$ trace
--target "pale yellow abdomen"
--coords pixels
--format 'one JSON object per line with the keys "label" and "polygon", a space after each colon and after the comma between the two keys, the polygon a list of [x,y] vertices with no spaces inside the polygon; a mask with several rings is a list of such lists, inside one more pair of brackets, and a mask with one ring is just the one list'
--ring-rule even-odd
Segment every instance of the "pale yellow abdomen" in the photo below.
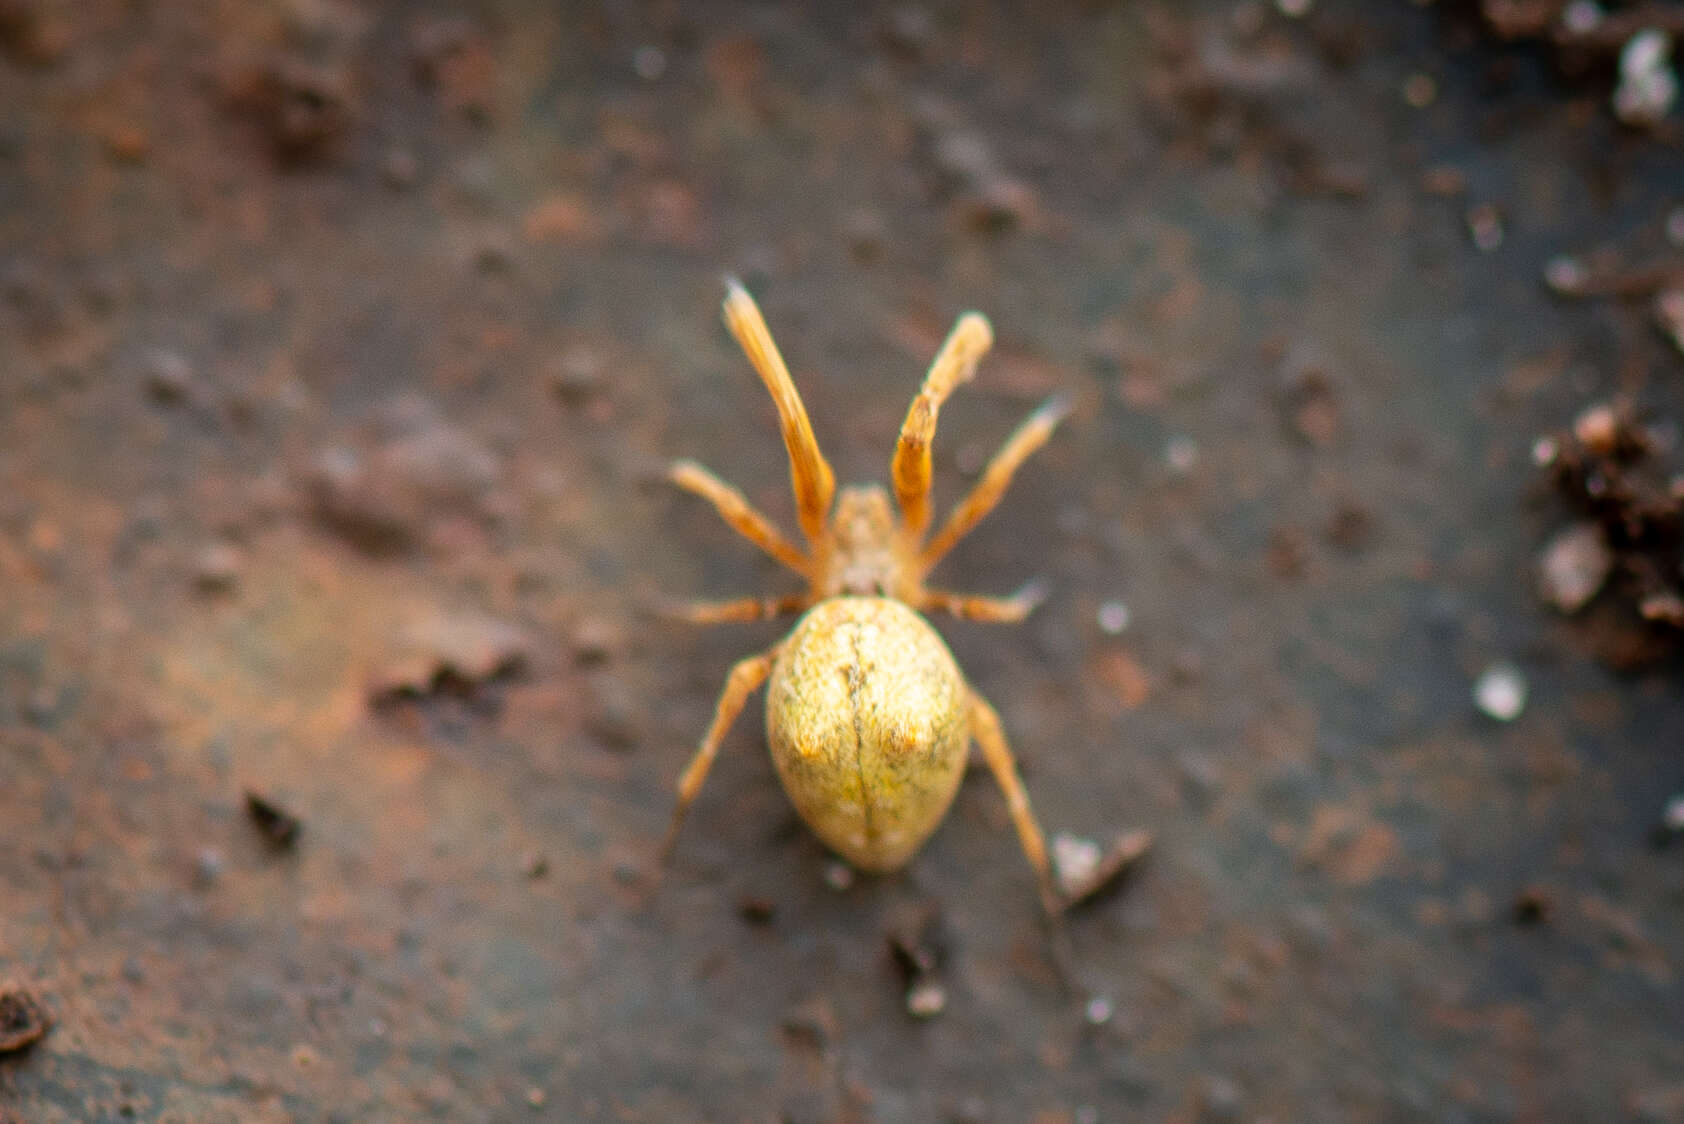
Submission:
{"label": "pale yellow abdomen", "polygon": [[821,602],[805,614],[785,642],[773,668],[767,696],[767,731],[773,759],[791,801],[815,833],[836,852],[863,870],[887,871],[903,866],[939,824],[954,797],[966,765],[969,735],[966,685],[945,643],[927,622],[901,602],[877,597],[838,597]]}

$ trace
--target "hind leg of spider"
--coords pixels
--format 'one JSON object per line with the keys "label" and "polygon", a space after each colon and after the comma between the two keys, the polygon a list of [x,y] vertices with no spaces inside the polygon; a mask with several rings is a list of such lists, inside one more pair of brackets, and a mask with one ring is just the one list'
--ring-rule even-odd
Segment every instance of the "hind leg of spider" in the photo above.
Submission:
{"label": "hind leg of spider", "polygon": [[677,800],[668,829],[660,849],[659,858],[663,865],[670,858],[686,813],[705,781],[723,738],[751,695],[768,677],[777,652],[776,646],[765,652],[745,658],[732,667],[716,705],[715,716],[701,743],[680,778],[677,787]]}
{"label": "hind leg of spider", "polygon": [[970,711],[972,734],[982,751],[985,760],[1004,796],[1021,846],[1037,876],[1042,904],[1048,916],[1058,916],[1065,905],[1056,887],[1043,834],[1035,818],[997,714],[991,705],[973,690],[970,694]]}
{"label": "hind leg of spider", "polygon": [[904,421],[891,466],[891,477],[904,528],[914,543],[921,542],[930,520],[931,448],[941,405],[957,387],[971,378],[979,361],[992,346],[993,336],[988,321],[976,312],[961,315],[932,363]]}
{"label": "hind leg of spider", "polygon": [[663,616],[700,625],[729,622],[745,622],[771,619],[802,611],[810,605],[811,597],[805,593],[772,598],[749,597],[719,602],[696,601],[663,606]]}
{"label": "hind leg of spider", "polygon": [[736,489],[696,462],[681,459],[671,466],[668,473],[669,479],[678,486],[709,501],[727,524],[774,559],[805,577],[811,568],[807,554],[789,540]]}
{"label": "hind leg of spider", "polygon": [[920,601],[913,606],[923,613],[942,612],[959,618],[992,623],[1018,624],[1025,619],[1045,600],[1047,589],[1043,582],[1030,582],[1010,597],[1000,598],[967,595],[939,590],[923,590]]}
{"label": "hind leg of spider", "polygon": [[981,477],[970,493],[957,505],[942,526],[922,552],[921,562],[926,570],[938,562],[996,506],[1024,461],[1044,444],[1062,419],[1068,414],[1071,402],[1067,396],[1060,394],[1048,400],[1021,423],[987,465]]}
{"label": "hind leg of spider", "polygon": [[801,528],[812,545],[821,542],[835,489],[834,475],[817,444],[806,410],[760,311],[747,289],[730,279],[722,313],[729,328],[772,396],[780,417],[781,430],[791,464],[791,476]]}

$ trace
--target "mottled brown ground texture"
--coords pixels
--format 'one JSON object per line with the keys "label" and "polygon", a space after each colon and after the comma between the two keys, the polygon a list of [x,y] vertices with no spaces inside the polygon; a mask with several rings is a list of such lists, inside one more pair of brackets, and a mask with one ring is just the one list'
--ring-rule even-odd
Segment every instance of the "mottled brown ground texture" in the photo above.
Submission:
{"label": "mottled brown ground texture", "polygon": [[[1678,465],[1684,357],[1656,321],[1657,299],[1683,276],[1681,114],[1639,130],[1612,117],[1613,54],[1485,24],[1475,4],[1208,2],[804,5],[506,0],[0,0],[0,986],[34,995],[52,1031],[0,1060],[0,1120],[123,1121],[1293,1122],[1684,1120],[1684,842],[1657,828],[1684,781],[1684,707],[1674,635],[1633,613],[1620,580],[1570,618],[1538,597],[1536,558],[1584,510],[1561,498],[1532,448],[1598,402],[1628,403],[1661,465]],[[730,663],[773,642],[788,623],[686,628],[645,612],[661,598],[793,593],[794,583],[660,475],[680,455],[710,466],[795,531],[774,410],[717,318],[726,273],[760,299],[840,481],[887,480],[888,452],[922,371],[961,309],[989,315],[998,346],[940,415],[936,503],[946,508],[1025,413],[1061,389],[1075,408],[996,511],[930,578],[941,587],[1004,595],[1039,577],[1051,595],[1024,626],[936,622],[969,680],[997,706],[1043,826],[1106,846],[1130,830],[1154,831],[1151,853],[1066,921],[1076,990],[1059,985],[1034,888],[997,789],[973,767],[944,823],[902,873],[848,878],[794,815],[767,756],[758,698],[730,735],[658,889],[647,866]],[[1471,686],[1496,661],[1515,664],[1530,690],[1512,723],[1480,714]],[[249,791],[300,823],[280,847],[246,811]]]}

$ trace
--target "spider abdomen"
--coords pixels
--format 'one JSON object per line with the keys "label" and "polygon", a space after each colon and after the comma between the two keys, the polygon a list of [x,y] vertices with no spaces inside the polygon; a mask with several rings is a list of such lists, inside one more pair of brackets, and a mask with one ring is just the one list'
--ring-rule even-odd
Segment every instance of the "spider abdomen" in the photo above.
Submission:
{"label": "spider abdomen", "polygon": [[802,617],[783,645],[772,670],[767,699],[767,731],[773,759],[788,795],[804,820],[836,852],[861,869],[882,871],[900,868],[934,830],[950,806],[965,768],[969,738],[966,683],[945,643],[926,621],[903,603],[888,598],[842,596],[819,602]]}

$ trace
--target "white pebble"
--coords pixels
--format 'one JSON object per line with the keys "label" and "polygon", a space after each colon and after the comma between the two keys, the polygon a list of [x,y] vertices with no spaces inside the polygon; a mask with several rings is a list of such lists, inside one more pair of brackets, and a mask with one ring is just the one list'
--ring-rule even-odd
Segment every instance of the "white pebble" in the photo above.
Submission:
{"label": "white pebble", "polygon": [[1308,15],[1313,5],[1313,0],[1276,0],[1277,11],[1288,18],[1299,19]]}
{"label": "white pebble", "polygon": [[1475,684],[1474,696],[1478,708],[1491,718],[1505,722],[1512,721],[1522,713],[1527,699],[1528,686],[1524,675],[1518,667],[1506,661],[1499,661],[1486,668]]}
{"label": "white pebble", "polygon": [[1582,292],[1588,279],[1588,271],[1578,259],[1564,255],[1552,259],[1546,264],[1545,275],[1546,285],[1554,292],[1565,295],[1575,295]]}
{"label": "white pebble", "polygon": [[906,994],[906,1008],[909,1014],[922,1019],[932,1018],[940,1014],[945,1009],[946,1001],[945,987],[933,980],[922,980],[915,984]]}
{"label": "white pebble", "polygon": [[1103,850],[1096,842],[1060,832],[1052,841],[1052,856],[1054,869],[1060,886],[1068,893],[1090,880],[1103,857]]}
{"label": "white pebble", "polygon": [[1636,33],[1625,45],[1620,56],[1620,81],[1613,95],[1613,112],[1622,121],[1630,125],[1649,126],[1658,124],[1670,112],[1677,95],[1677,79],[1668,65],[1672,42],[1665,32],[1654,27]]}
{"label": "white pebble", "polygon": [[851,888],[855,880],[854,870],[841,860],[835,860],[826,864],[823,871],[823,879],[828,887],[836,891],[841,892]]}
{"label": "white pebble", "polygon": [[1089,999],[1084,1010],[1085,1017],[1089,1024],[1096,1026],[1104,1025],[1110,1022],[1114,1015],[1114,1007],[1110,1000],[1102,996],[1095,995]]}
{"label": "white pebble", "polygon": [[1585,521],[1571,526],[1558,533],[1545,548],[1539,563],[1540,592],[1545,599],[1564,613],[1575,613],[1591,601],[1601,589],[1615,563],[1614,554],[1605,542],[1601,528],[1593,522]]}
{"label": "white pebble", "polygon": [[1107,600],[1099,606],[1096,615],[1098,627],[1108,635],[1118,635],[1125,631],[1131,622],[1131,613],[1127,605],[1119,600]]}

